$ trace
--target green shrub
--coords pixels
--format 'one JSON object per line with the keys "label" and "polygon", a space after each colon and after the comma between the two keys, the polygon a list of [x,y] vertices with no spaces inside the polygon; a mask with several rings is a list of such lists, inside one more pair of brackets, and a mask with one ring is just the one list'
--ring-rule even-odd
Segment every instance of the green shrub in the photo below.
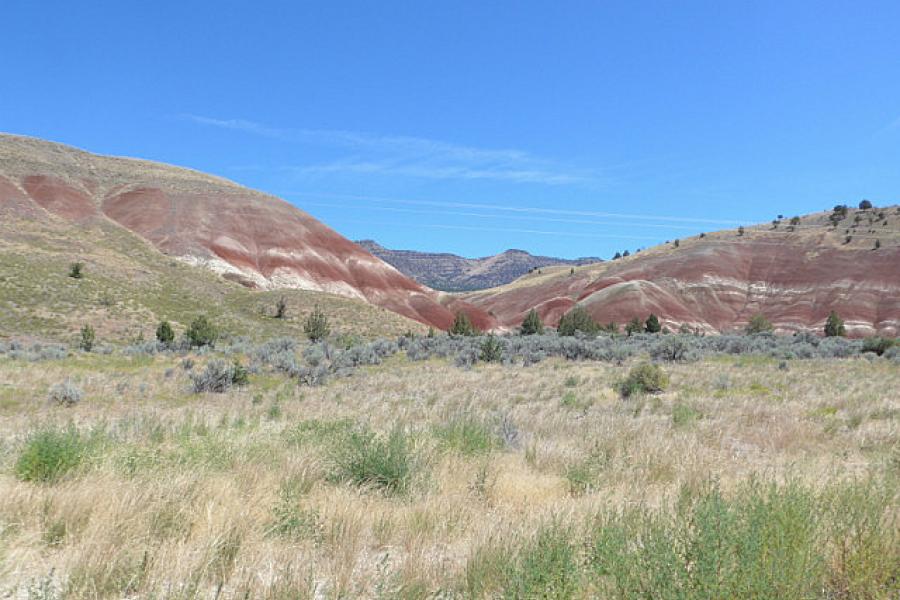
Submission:
{"label": "green shrub", "polygon": [[326,316],[317,304],[304,323],[304,332],[308,339],[313,342],[317,342],[327,337],[331,331],[330,325]]}
{"label": "green shrub", "polygon": [[876,336],[867,338],[864,340],[863,345],[862,352],[867,353],[874,353],[879,356],[882,356],[885,352],[896,344],[896,340],[889,338]]}
{"label": "green shrub", "polygon": [[645,322],[644,326],[644,330],[648,333],[659,333],[661,330],[661,325],[656,315],[651,313]]}
{"label": "green shrub", "polygon": [[669,381],[669,377],[661,367],[651,363],[642,363],[632,368],[629,372],[625,380],[619,385],[619,389],[622,396],[626,398],[636,394],[647,393],[657,393],[663,391],[668,387]]}
{"label": "green shrub", "polygon": [[544,331],[544,326],[540,317],[535,309],[531,309],[523,320],[520,331],[522,335],[543,335]]}
{"label": "green shrub", "polygon": [[87,441],[73,426],[65,430],[45,429],[31,434],[27,439],[14,466],[15,475],[23,481],[54,482],[68,472],[80,465],[86,453]]}
{"label": "green shrub", "polygon": [[95,343],[95,332],[93,328],[90,324],[85,324],[80,331],[80,336],[79,347],[86,352],[90,352],[93,348]]}
{"label": "green shrub", "polygon": [[503,345],[494,335],[490,335],[481,343],[479,359],[485,362],[501,362],[503,351]]}
{"label": "green shrub", "polygon": [[839,317],[835,311],[831,311],[826,321],[824,329],[824,333],[826,337],[843,337],[846,335],[846,331],[843,320]]}
{"label": "green shrub", "polygon": [[672,416],[673,424],[677,427],[687,425],[702,417],[702,413],[696,409],[686,404],[679,402],[674,404],[672,411]]}
{"label": "green shrub", "polygon": [[571,541],[573,532],[557,524],[546,524],[541,527],[533,538],[506,545],[490,544],[477,550],[467,562],[465,571],[466,587],[465,597],[480,598],[484,597],[511,599],[566,599],[574,597],[580,588],[582,573],[577,549]]}
{"label": "green shrub", "polygon": [[890,508],[896,500],[896,490],[882,490],[880,485],[869,483],[851,483],[823,494],[794,483],[779,485],[750,481],[726,497],[714,483],[693,490],[685,487],[676,505],[655,510],[639,508],[599,516],[591,536],[588,564],[598,598],[779,598],[788,599],[827,598],[890,598],[895,593],[900,569],[900,534]]}
{"label": "green shrub", "polygon": [[474,336],[479,333],[478,329],[473,325],[468,315],[462,311],[456,313],[453,323],[452,323],[448,333],[453,336]]}
{"label": "green shrub", "polygon": [[433,433],[443,448],[459,453],[465,456],[472,456],[490,453],[494,449],[499,448],[502,444],[493,427],[487,422],[469,415],[457,416],[442,424],[436,425],[433,429]]}
{"label": "green shrub", "polygon": [[359,486],[375,488],[387,494],[402,494],[408,490],[414,472],[415,458],[410,448],[410,440],[401,427],[396,427],[386,436],[378,435],[366,429],[352,431],[333,447],[331,453],[332,470],[330,476],[331,481],[349,482]]}
{"label": "green shrub", "polygon": [[767,333],[773,331],[773,327],[769,320],[761,313],[753,316],[748,323],[745,329],[745,333],[749,335],[761,333]]}
{"label": "green shrub", "polygon": [[83,270],[84,264],[80,262],[75,262],[70,265],[69,277],[77,279],[83,278]]}
{"label": "green shrub", "polygon": [[156,330],[156,337],[157,341],[167,346],[171,346],[175,339],[175,334],[171,324],[167,321],[161,321]]}
{"label": "green shrub", "polygon": [[583,459],[568,465],[565,471],[565,478],[568,484],[569,492],[572,496],[579,496],[592,491],[598,486],[602,474],[609,466],[611,457],[608,451],[595,444],[589,455]]}
{"label": "green shrub", "polygon": [[576,305],[560,319],[557,329],[559,336],[574,336],[577,331],[587,335],[595,335],[599,329],[597,324],[585,308],[581,306]]}
{"label": "green shrub", "polygon": [[280,485],[278,501],[272,509],[273,517],[267,533],[273,535],[297,541],[304,540],[310,540],[317,543],[321,542],[324,532],[324,526],[319,512],[315,508],[304,509],[301,504],[301,496],[308,491],[309,484],[307,480],[288,479]]}
{"label": "green shrub", "polygon": [[287,309],[287,303],[284,296],[282,296],[276,301],[274,318],[279,319],[283,319],[286,317]]}
{"label": "green shrub", "polygon": [[186,336],[191,346],[194,347],[213,346],[217,340],[219,335],[218,330],[212,322],[204,315],[198,315],[190,324],[186,332]]}
{"label": "green shrub", "polygon": [[625,326],[625,331],[626,335],[630,337],[632,335],[640,333],[643,331],[643,326],[641,322],[638,317],[633,317]]}
{"label": "green shrub", "polygon": [[215,393],[223,393],[227,391],[233,386],[240,386],[248,384],[248,370],[235,360],[231,365],[220,359],[213,359],[208,362],[204,370],[199,373],[189,373],[194,393],[210,392]]}
{"label": "green shrub", "polygon": [[312,419],[306,421],[302,421],[296,425],[285,430],[282,435],[288,444],[294,446],[302,446],[314,443],[325,443],[329,444],[336,443],[350,434],[354,427],[353,421],[349,419],[325,420]]}

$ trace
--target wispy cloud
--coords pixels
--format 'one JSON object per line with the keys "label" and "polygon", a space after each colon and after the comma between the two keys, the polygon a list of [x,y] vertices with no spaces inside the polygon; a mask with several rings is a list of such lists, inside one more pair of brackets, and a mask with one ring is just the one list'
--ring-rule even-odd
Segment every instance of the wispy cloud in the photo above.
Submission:
{"label": "wispy cloud", "polygon": [[320,177],[338,173],[435,179],[492,180],[520,183],[537,183],[549,185],[564,185],[580,183],[601,183],[609,178],[599,170],[571,168],[520,150],[479,148],[419,137],[382,135],[341,130],[291,129],[274,128],[254,121],[239,119],[220,119],[184,113],[181,118],[198,124],[291,142],[344,149],[350,152],[350,156],[321,163],[289,165],[278,167],[301,177]]}
{"label": "wispy cloud", "polygon": [[199,124],[249,133],[266,137],[277,138],[283,137],[284,132],[280,130],[266,127],[256,122],[240,119],[218,119],[190,114],[182,114],[181,118]]}

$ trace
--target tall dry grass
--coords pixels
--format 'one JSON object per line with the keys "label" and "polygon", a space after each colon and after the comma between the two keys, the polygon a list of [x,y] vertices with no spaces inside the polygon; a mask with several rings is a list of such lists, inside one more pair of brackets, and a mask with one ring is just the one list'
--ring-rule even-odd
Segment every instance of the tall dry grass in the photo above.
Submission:
{"label": "tall dry grass", "polygon": [[[0,359],[0,589],[17,597],[121,598],[552,597],[663,597],[665,589],[686,598],[731,593],[742,585],[770,586],[762,591],[797,589],[810,596],[889,598],[898,591],[897,481],[900,477],[900,367],[880,359],[790,361],[787,371],[771,360],[745,357],[711,359],[696,364],[667,366],[671,381],[666,393],[621,398],[616,388],[630,366],[550,360],[532,368],[483,366],[465,372],[439,360],[411,364],[399,356],[319,388],[301,388],[277,375],[254,375],[249,386],[221,394],[192,395],[188,375],[174,358],[77,357],[37,364]],[[83,442],[77,462],[44,481],[22,479],[15,467],[37,432],[64,431],[71,427]],[[746,581],[734,574],[735,549],[751,538],[772,551],[808,561],[772,584],[771,567],[743,554],[756,579]],[[721,562],[733,575],[699,577],[690,548],[707,558],[716,544],[702,536],[701,522],[722,532]],[[73,408],[48,405],[47,389],[67,377],[76,382],[85,398]],[[661,573],[660,584],[626,576],[639,569]],[[766,518],[786,525],[782,532],[752,525]],[[773,541],[778,535],[797,542],[792,551]],[[664,546],[684,550],[667,560]]]}

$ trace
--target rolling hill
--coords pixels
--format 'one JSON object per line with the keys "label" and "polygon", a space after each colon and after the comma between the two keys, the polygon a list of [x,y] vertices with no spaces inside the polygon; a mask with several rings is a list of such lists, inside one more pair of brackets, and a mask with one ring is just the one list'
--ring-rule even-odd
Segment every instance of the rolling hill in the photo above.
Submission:
{"label": "rolling hill", "polygon": [[[203,173],[142,160],[98,156],[63,145],[22,136],[0,135],[0,250],[3,314],[0,325],[5,331],[20,329],[55,330],[72,324],[85,301],[104,314],[123,303],[129,307],[119,321],[123,327],[136,318],[148,323],[158,318],[181,318],[186,306],[218,312],[236,322],[244,320],[225,299],[247,306],[286,290],[310,304],[317,298],[334,298],[343,306],[373,306],[423,324],[446,329],[457,310],[466,309],[481,327],[493,326],[492,318],[452,296],[439,293],[416,282],[285,201]],[[66,277],[69,262],[84,261],[93,285]],[[252,332],[255,316],[237,328]],[[357,308],[360,318],[372,312]]]}
{"label": "rolling hill", "polygon": [[551,325],[576,304],[585,307],[598,322],[623,322],[655,312],[669,329],[676,330],[683,324],[710,334],[743,328],[752,316],[762,313],[783,333],[810,330],[820,331],[830,311],[835,310],[845,320],[849,334],[858,336],[875,334],[896,335],[900,332],[900,206],[850,209],[845,213],[828,211],[771,223],[673,241],[618,260],[582,267],[572,274],[568,268],[548,268],[501,287],[461,295],[464,299],[494,315],[504,329],[516,327],[533,307]]}
{"label": "rolling hill", "polygon": [[419,282],[432,288],[447,291],[471,291],[491,288],[509,283],[535,269],[556,265],[577,266],[599,262],[603,259],[595,257],[574,259],[565,259],[543,256],[535,256],[523,250],[511,249],[496,255],[478,258],[467,258],[448,253],[431,253],[406,250],[395,250],[386,248],[371,239],[356,242],[368,251],[396,268],[401,272]]}

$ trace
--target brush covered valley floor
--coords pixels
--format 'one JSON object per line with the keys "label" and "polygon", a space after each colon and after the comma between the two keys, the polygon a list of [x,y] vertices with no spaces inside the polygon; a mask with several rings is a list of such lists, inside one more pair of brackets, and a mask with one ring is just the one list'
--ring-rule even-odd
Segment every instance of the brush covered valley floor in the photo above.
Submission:
{"label": "brush covered valley floor", "polygon": [[[223,393],[193,393],[190,374],[200,372],[211,355],[103,355],[71,352],[64,358],[33,362],[0,356],[0,593],[19,598],[510,598],[671,597],[896,598],[900,589],[898,497],[900,474],[900,363],[882,358],[783,360],[748,355],[706,358],[696,363],[663,365],[672,380],[665,393],[621,398],[615,387],[637,360],[620,364],[549,359],[529,368],[480,364],[466,371],[438,358],[415,363],[399,354],[318,387],[301,387],[292,379],[266,370],[249,376],[249,384]],[[49,389],[68,380],[82,395],[71,407],[48,403]]]}

